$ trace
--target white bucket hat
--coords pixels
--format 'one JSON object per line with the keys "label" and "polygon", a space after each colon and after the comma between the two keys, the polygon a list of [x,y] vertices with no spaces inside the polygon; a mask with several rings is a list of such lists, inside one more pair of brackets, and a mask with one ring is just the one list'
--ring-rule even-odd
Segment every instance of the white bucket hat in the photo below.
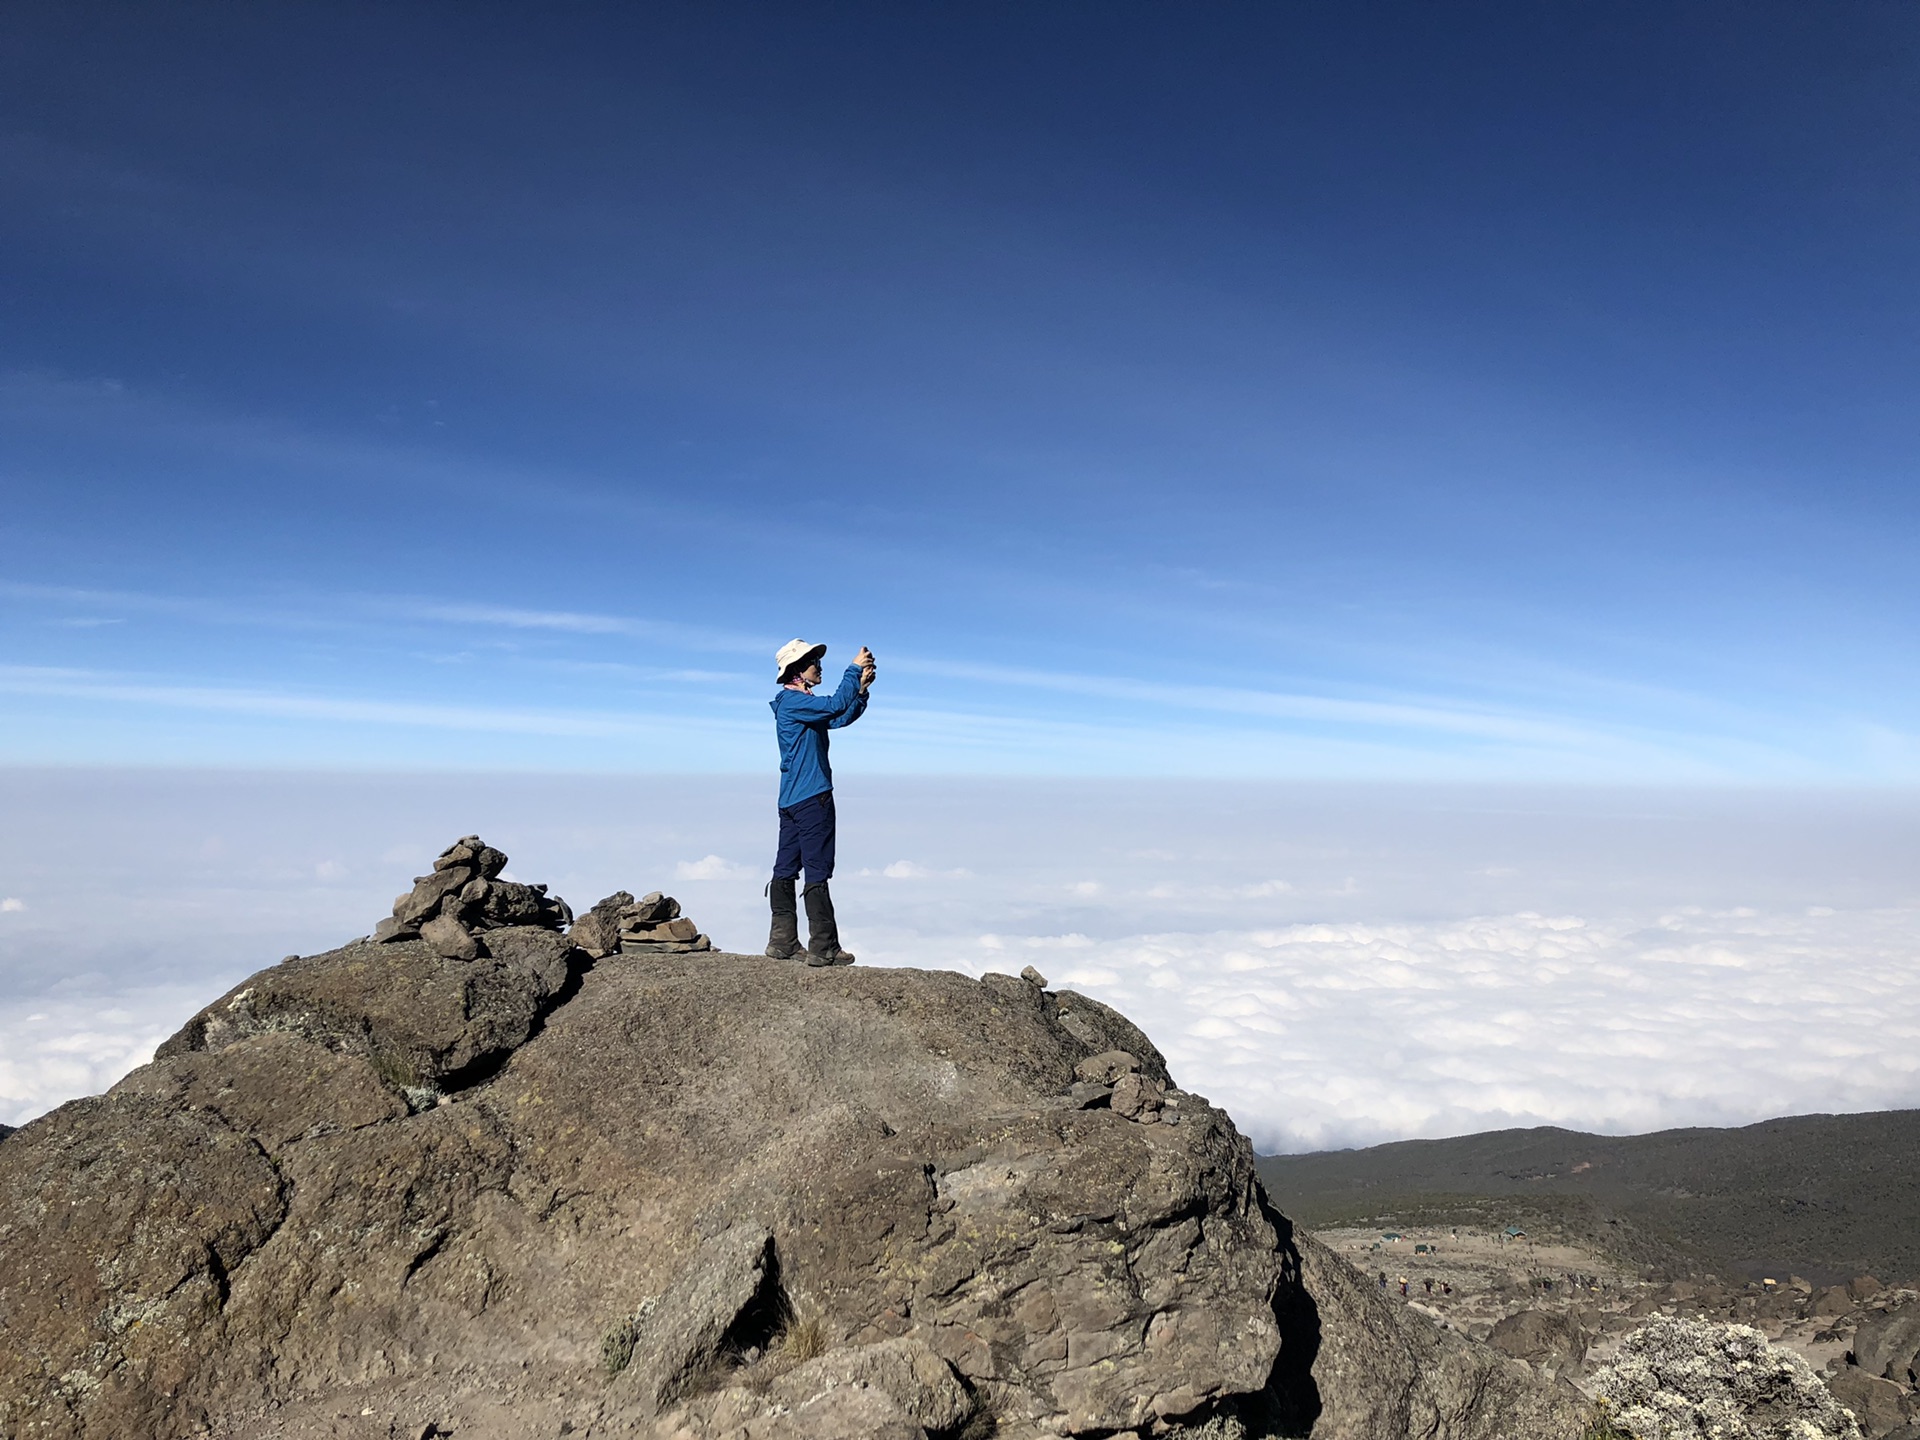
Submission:
{"label": "white bucket hat", "polygon": [[825,644],[813,645],[797,637],[781,646],[776,654],[777,678],[784,680],[792,669],[804,668],[806,663],[824,656],[828,648]]}

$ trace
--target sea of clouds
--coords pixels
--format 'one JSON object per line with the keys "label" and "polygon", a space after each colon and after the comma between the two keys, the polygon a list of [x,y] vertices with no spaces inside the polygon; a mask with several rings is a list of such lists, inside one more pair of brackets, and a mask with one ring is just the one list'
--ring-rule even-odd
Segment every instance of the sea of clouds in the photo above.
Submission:
{"label": "sea of clouds", "polygon": [[[1544,1123],[1614,1132],[1920,1104],[1920,796],[1894,795],[1017,781],[841,781],[842,865],[835,886],[847,941],[869,963],[1017,972],[1023,965],[1124,1009],[1162,1046],[1180,1082],[1226,1105],[1263,1150],[1299,1150]],[[763,885],[773,811],[764,782],[730,777],[312,776],[117,770],[0,772],[0,1120],[14,1124],[114,1082],[201,1005],[263,964],[363,935],[446,841],[476,830],[509,852],[516,878],[545,881],[580,908],[614,889],[669,889],[722,947],[755,950],[764,942]]]}

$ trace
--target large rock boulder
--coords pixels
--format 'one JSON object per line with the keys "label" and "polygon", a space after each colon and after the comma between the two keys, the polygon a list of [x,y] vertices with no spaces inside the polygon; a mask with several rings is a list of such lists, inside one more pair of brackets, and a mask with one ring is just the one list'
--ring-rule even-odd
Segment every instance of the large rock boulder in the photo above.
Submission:
{"label": "large rock boulder", "polygon": [[1593,1338],[1574,1317],[1562,1312],[1522,1309],[1496,1322],[1486,1340],[1489,1345],[1503,1354],[1564,1373],[1571,1373],[1580,1367]]}
{"label": "large rock boulder", "polygon": [[1868,1374],[1857,1366],[1843,1365],[1835,1372],[1827,1376],[1825,1382],[1836,1400],[1851,1412],[1867,1440],[1881,1440],[1903,1428],[1913,1417],[1913,1409],[1907,1393],[1900,1384]]}
{"label": "large rock boulder", "polygon": [[204,1375],[209,1348],[220,1345],[232,1277],[286,1219],[287,1189],[272,1160],[253,1139],[210,1113],[131,1096],[79,1100],[6,1139],[0,1173],[0,1435],[156,1436],[186,1434],[194,1416],[178,1402]]}
{"label": "large rock boulder", "polygon": [[[1296,1279],[1252,1174],[1250,1149],[1218,1109],[1184,1096],[1178,1123],[1139,1124],[1108,1109],[1054,1108],[1086,1054],[1132,1046],[1159,1075],[1165,1064],[1133,1026],[1084,996],[1048,995],[1023,982],[904,970],[825,972],[769,959],[662,957],[642,965],[606,961],[496,1083],[500,1110],[515,1115],[520,1184],[533,1196],[595,1194],[609,1226],[643,1242],[625,1252],[626,1272],[602,1265],[603,1316],[666,1295],[685,1313],[704,1276],[736,1271],[702,1236],[771,1234],[782,1296],[771,1312],[791,1311],[818,1324],[830,1349],[914,1337],[941,1356],[1004,1428],[1105,1433],[1264,1394],[1282,1345],[1273,1296]],[[650,1376],[630,1417],[603,1411],[600,1428],[643,1427],[670,1395]],[[1059,1019],[1063,1010],[1095,1038],[1079,1041]],[[677,1343],[667,1373],[688,1366]]]}
{"label": "large rock boulder", "polygon": [[[1580,1424],[1578,1396],[1393,1304],[1271,1209],[1254,1175],[1251,1149],[1222,1111],[1177,1086],[1145,1034],[1098,1001],[1006,976],[836,968],[713,953],[586,958],[541,926],[487,930],[485,956],[461,961],[418,941],[359,943],[266,970],[203,1012],[110,1095],[62,1107],[0,1146],[0,1438],[64,1440],[201,1435],[307,1440],[398,1435],[744,1437],[1164,1435],[1186,1426],[1342,1440],[1572,1436]],[[1127,1079],[1136,1102],[1124,1113],[1109,1102]]]}
{"label": "large rock boulder", "polygon": [[1905,1304],[1871,1315],[1860,1323],[1853,1338],[1852,1357],[1854,1363],[1867,1374],[1907,1384],[1920,1380],[1920,1304]]}
{"label": "large rock boulder", "polygon": [[215,1053],[262,1035],[295,1035],[332,1054],[362,1056],[390,1084],[424,1102],[465,1084],[498,1063],[529,1038],[574,979],[584,959],[561,934],[543,928],[523,927],[489,932],[488,955],[468,960],[449,955],[421,940],[378,943],[365,939],[320,955],[292,958],[252,977],[197,1014],[156,1052],[162,1063],[199,1053]]}

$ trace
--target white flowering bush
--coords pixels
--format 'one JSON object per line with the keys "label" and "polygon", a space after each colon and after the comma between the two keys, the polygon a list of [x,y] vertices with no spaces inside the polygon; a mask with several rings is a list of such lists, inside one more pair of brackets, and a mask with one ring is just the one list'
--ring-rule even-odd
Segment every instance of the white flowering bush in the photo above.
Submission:
{"label": "white flowering bush", "polygon": [[1763,1333],[1753,1327],[1662,1317],[1629,1336],[1615,1362],[1593,1373],[1587,1388],[1603,1404],[1606,1421],[1635,1440],[1862,1440],[1852,1415],[1837,1403],[1809,1364],[1795,1353],[1771,1346]]}

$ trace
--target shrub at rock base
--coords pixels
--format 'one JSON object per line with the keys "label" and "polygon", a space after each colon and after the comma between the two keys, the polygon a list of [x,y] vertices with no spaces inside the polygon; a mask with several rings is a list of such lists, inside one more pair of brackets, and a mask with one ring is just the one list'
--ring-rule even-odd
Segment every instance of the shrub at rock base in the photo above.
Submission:
{"label": "shrub at rock base", "polygon": [[1853,1418],[1833,1397],[1804,1358],[1770,1345],[1762,1332],[1751,1327],[1681,1319],[1657,1319],[1628,1338],[1615,1362],[1595,1373],[1590,1388],[1603,1405],[1604,1423],[1636,1440],[1858,1440],[1861,1436]]}

